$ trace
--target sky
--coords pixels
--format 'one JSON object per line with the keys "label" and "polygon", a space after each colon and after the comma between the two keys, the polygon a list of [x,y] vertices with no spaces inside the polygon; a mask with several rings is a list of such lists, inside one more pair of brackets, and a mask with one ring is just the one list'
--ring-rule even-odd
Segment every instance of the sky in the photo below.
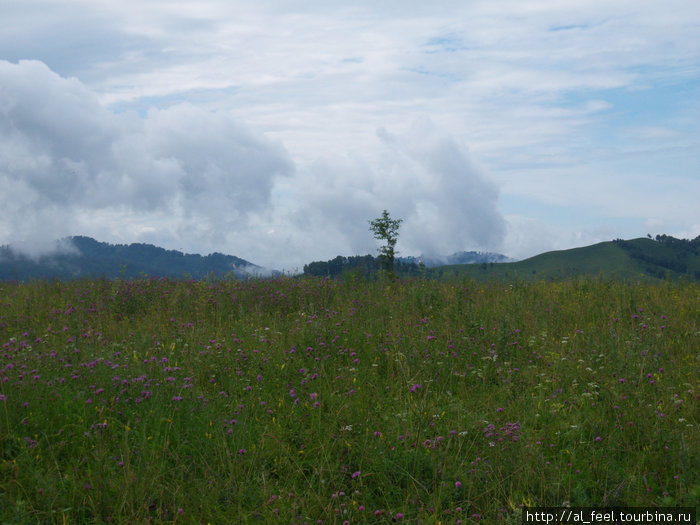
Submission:
{"label": "sky", "polygon": [[386,210],[402,220],[397,249],[401,255],[448,254],[459,251],[491,251],[520,259],[551,250],[565,249],[614,239],[663,234],[690,239],[700,235],[700,8],[698,0],[388,0],[384,1],[100,0],[0,0],[0,242],[35,256],[61,248],[56,239],[84,234],[109,243],[143,242],[191,253],[225,252],[269,268],[296,273],[310,261],[376,252],[381,243],[373,238],[368,223]]}

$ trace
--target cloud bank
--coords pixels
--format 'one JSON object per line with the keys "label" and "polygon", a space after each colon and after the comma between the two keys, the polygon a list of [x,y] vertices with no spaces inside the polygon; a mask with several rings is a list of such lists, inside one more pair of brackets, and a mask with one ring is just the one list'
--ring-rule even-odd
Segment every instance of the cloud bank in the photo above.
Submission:
{"label": "cloud bank", "polygon": [[186,103],[150,110],[143,117],[135,113],[116,114],[102,107],[94,93],[77,79],[60,77],[41,62],[23,61],[16,64],[0,61],[0,79],[4,87],[0,95],[0,176],[4,189],[1,205],[9,212],[0,217],[0,230],[10,243],[36,255],[53,248],[52,241],[65,235],[90,234],[106,240],[194,245],[201,251],[224,251],[241,256],[261,256],[263,264],[302,264],[311,258],[376,251],[376,244],[368,233],[368,221],[387,209],[404,220],[399,249],[406,253],[445,253],[469,247],[493,249],[501,244],[506,226],[498,210],[498,189],[472,164],[465,146],[437,128],[428,117],[416,119],[405,133],[392,133],[383,128],[376,130],[370,154],[320,157],[310,167],[299,174],[283,145],[252,131],[226,113],[205,110]]}
{"label": "cloud bank", "polygon": [[289,176],[294,167],[283,146],[247,128],[225,113],[207,111],[186,103],[149,111],[144,117],[131,113],[115,114],[102,107],[94,93],[77,80],[61,78],[40,62],[22,60],[18,65],[0,61],[0,179],[2,185],[0,231],[9,244],[32,246],[33,251],[61,236],[88,232],[113,238],[138,239],[151,232],[192,240],[198,238],[201,244],[213,246],[231,235],[245,230],[252,216],[268,209],[275,178]]}
{"label": "cloud bank", "polygon": [[614,238],[663,233],[694,236],[700,233],[695,195],[700,191],[700,39],[700,4],[689,0],[637,1],[448,0],[437,5],[413,0],[377,2],[245,2],[237,0],[186,0],[178,3],[139,1],[101,2],[33,0],[3,3],[0,61],[0,204],[6,212],[0,220],[0,243],[23,241],[40,247],[57,236],[78,232],[112,242],[148,242],[189,252],[225,251],[266,266],[292,269],[312,260],[375,250],[366,222],[385,209],[404,220],[398,247],[403,254],[482,249],[517,257]]}

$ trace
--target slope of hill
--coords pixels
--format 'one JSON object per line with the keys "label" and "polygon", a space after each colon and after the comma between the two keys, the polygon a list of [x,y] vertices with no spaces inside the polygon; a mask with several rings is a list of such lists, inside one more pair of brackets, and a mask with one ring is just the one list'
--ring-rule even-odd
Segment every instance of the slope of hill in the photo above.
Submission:
{"label": "slope of hill", "polygon": [[[453,276],[466,276],[479,280],[492,279],[515,280],[541,280],[562,279],[577,276],[631,281],[669,279],[700,280],[700,236],[692,240],[677,239],[663,234],[653,239],[614,240],[580,248],[548,252],[517,262],[498,262],[497,254],[479,254],[473,251],[454,254],[453,260],[473,260],[474,255],[486,257],[481,263],[455,264],[427,268],[414,262],[410,258],[396,261],[396,274],[405,277],[423,276],[437,279]],[[208,276],[242,278],[253,276],[277,275],[238,257],[216,253],[205,256],[164,249],[148,244],[113,245],[85,237],[79,236],[66,239],[75,249],[35,259],[16,254],[9,246],[0,247],[0,280],[24,281],[43,278],[70,279],[85,277],[133,278],[146,276],[199,279]],[[335,277],[350,272],[358,276],[368,277],[376,273],[380,265],[377,257],[367,256],[337,257],[330,261],[310,263],[304,266],[304,274]]]}
{"label": "slope of hill", "polygon": [[547,252],[518,262],[506,263],[444,266],[430,270],[434,276],[466,275],[478,280],[493,278],[506,279],[539,280],[559,279],[578,276],[637,281],[641,280],[676,279],[700,280],[700,236],[692,241],[677,239],[667,236],[657,236],[656,240],[644,238],[603,242],[590,246],[565,250]]}
{"label": "slope of hill", "polygon": [[[487,252],[463,251],[454,253],[448,256],[432,256],[422,255],[418,257],[413,256],[397,257],[395,261],[395,274],[404,277],[412,277],[426,275],[425,269],[448,265],[473,264],[487,262],[507,262],[512,260],[501,254]],[[337,277],[349,273],[366,277],[376,274],[381,266],[381,258],[369,255],[362,256],[339,256],[327,261],[314,261],[305,265],[303,269],[303,275],[331,277]]]}
{"label": "slope of hill", "polygon": [[148,244],[115,245],[97,241],[89,237],[77,236],[66,239],[76,249],[35,259],[17,254],[8,246],[0,247],[0,280],[10,280],[23,281],[42,278],[70,279],[83,277],[130,278],[145,276],[180,278],[185,276],[198,279],[212,274],[216,276],[231,276],[240,278],[263,273],[264,269],[245,260],[234,256],[215,253],[205,256],[184,253],[172,250],[167,250]]}
{"label": "slope of hill", "polygon": [[512,260],[504,255],[498,253],[470,251],[460,251],[447,256],[438,255],[434,256],[426,255],[422,255],[418,257],[413,256],[399,257],[398,260],[405,263],[418,264],[422,264],[429,268],[448,265],[467,264],[496,263],[512,262]]}
{"label": "slope of hill", "polygon": [[[368,254],[364,256],[338,256],[333,259],[326,261],[314,261],[303,266],[303,275],[312,276],[329,277],[334,278],[351,274],[360,277],[367,278],[377,275],[381,266],[381,262],[380,258]],[[414,262],[406,262],[402,258],[395,261],[395,274],[402,277],[417,276],[422,275],[424,269]]]}

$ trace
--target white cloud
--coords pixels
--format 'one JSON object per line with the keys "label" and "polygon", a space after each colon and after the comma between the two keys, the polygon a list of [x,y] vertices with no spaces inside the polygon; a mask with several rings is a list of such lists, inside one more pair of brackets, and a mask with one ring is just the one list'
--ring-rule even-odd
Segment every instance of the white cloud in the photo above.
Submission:
{"label": "white cloud", "polygon": [[[134,115],[116,115],[102,108],[93,93],[77,80],[61,78],[41,63],[22,61],[18,65],[0,61],[0,78],[4,87],[0,94],[0,177],[3,181],[2,208],[12,212],[0,216],[0,227],[11,243],[37,244],[37,240],[48,241],[46,237],[82,233],[76,228],[92,229],[90,213],[108,212],[114,217],[135,215],[152,220],[150,229],[141,227],[140,232],[171,228],[214,240],[245,229],[251,213],[262,212],[269,206],[271,190],[276,177],[290,174],[293,167],[283,146],[249,130],[224,113],[212,113],[187,104],[151,111],[142,119]],[[112,228],[129,225],[121,218]]]}
{"label": "white cloud", "polygon": [[[551,1],[547,0],[447,1],[437,5],[419,1],[357,2],[248,2],[223,0],[171,1],[0,1],[5,30],[0,35],[0,56],[13,62],[28,58],[37,62],[0,63],[0,174],[4,199],[16,216],[0,220],[2,240],[21,239],[40,228],[46,236],[61,231],[123,235],[122,241],[143,240],[190,251],[223,250],[269,266],[373,250],[365,222],[386,208],[405,219],[399,246],[404,253],[502,247],[504,253],[520,250],[512,218],[522,211],[502,207],[527,200],[529,226],[565,224],[572,234],[551,233],[566,243],[579,233],[642,229],[648,219],[663,218],[671,231],[685,231],[698,221],[687,190],[667,190],[668,179],[681,188],[695,188],[700,167],[698,67],[700,55],[700,4],[687,0]],[[375,129],[391,130],[378,139]]]}
{"label": "white cloud", "polygon": [[374,146],[367,154],[325,159],[316,163],[306,174],[300,174],[295,200],[300,204],[290,215],[296,226],[325,247],[325,257],[329,258],[338,254],[375,253],[377,245],[368,232],[368,221],[379,216],[384,208],[394,217],[403,219],[397,249],[405,254],[428,253],[451,253],[458,250],[474,248],[491,249],[500,247],[505,233],[505,224],[498,209],[498,190],[471,161],[465,147],[452,137],[437,128],[429,118],[415,120],[405,133],[395,134],[383,129],[378,130]]}

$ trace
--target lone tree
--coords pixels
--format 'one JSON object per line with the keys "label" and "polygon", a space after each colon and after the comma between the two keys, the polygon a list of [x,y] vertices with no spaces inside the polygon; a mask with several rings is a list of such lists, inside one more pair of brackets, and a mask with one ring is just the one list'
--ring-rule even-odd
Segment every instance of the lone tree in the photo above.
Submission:
{"label": "lone tree", "polygon": [[384,210],[381,217],[370,222],[370,231],[372,231],[376,239],[385,241],[387,244],[379,249],[380,255],[385,267],[388,271],[390,276],[394,277],[394,272],[395,246],[398,239],[398,232],[402,219],[391,219],[388,211]]}

